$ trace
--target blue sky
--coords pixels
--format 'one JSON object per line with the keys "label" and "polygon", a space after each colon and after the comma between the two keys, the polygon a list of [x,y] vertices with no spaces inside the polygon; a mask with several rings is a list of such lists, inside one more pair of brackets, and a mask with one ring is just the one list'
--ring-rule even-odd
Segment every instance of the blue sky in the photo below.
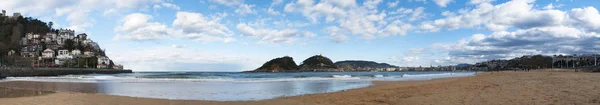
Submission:
{"label": "blue sky", "polygon": [[142,71],[171,70],[224,71],[238,71],[255,69],[265,62],[276,57],[291,56],[298,63],[311,56],[321,54],[330,58],[334,61],[349,60],[367,60],[392,64],[400,66],[410,66],[451,65],[461,63],[473,63],[493,59],[507,59],[530,54],[542,54],[546,55],[595,53],[595,49],[600,48],[600,15],[597,9],[600,1],[592,0],[453,0],[404,0],[400,1],[384,0],[218,0],[51,0],[44,1],[26,0],[8,0],[0,6],[10,13],[17,12],[55,23],[54,27],[75,29],[77,33],[86,33],[103,48],[116,63],[124,64],[126,68]]}

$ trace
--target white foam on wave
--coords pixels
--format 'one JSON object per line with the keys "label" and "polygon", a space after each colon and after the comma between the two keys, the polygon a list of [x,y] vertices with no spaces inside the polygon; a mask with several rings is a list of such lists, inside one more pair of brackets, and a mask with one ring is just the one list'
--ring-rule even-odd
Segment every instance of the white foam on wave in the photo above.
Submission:
{"label": "white foam on wave", "polygon": [[29,81],[52,82],[82,82],[86,83],[105,82],[274,82],[297,81],[312,81],[335,80],[377,80],[392,81],[415,80],[425,80],[439,78],[461,77],[468,76],[472,76],[477,73],[436,73],[434,74],[414,74],[392,75],[385,76],[383,75],[372,75],[372,77],[354,77],[350,75],[332,75],[329,77],[316,77],[294,78],[144,78],[131,76],[121,77],[114,76],[108,75],[71,75],[51,77],[9,77],[3,81]]}
{"label": "white foam on wave", "polygon": [[105,75],[94,76],[78,75],[66,75],[68,76],[46,77],[9,77],[1,81],[27,81],[50,82],[81,82],[85,83],[108,82],[273,82],[296,81],[310,81],[333,80],[358,80],[362,78],[356,77],[352,77],[349,75],[335,75],[331,77],[317,77],[295,78],[240,78],[236,79],[232,78],[149,78],[127,77],[120,77]]}
{"label": "white foam on wave", "polygon": [[332,75],[333,78],[352,78],[352,76],[350,75]]}
{"label": "white foam on wave", "polygon": [[382,75],[374,75],[375,78],[381,78],[385,76]]}

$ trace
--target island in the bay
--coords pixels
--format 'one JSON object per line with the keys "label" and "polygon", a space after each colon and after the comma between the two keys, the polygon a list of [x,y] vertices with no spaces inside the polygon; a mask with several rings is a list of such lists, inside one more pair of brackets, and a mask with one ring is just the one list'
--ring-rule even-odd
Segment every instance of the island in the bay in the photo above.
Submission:
{"label": "island in the bay", "polygon": [[[66,29],[53,29],[53,22],[46,22],[30,17],[24,17],[19,13],[15,13],[11,16],[7,16],[7,13],[3,10],[0,19],[0,66],[1,74],[11,76],[46,76],[72,74],[99,73],[119,73],[124,71],[131,72],[130,70],[123,70],[123,66],[115,63],[110,59],[98,44],[98,43],[88,38],[88,35],[84,33],[75,34],[76,30]],[[34,72],[22,72],[25,70],[36,71]],[[47,70],[55,70],[46,74]],[[89,72],[84,71],[96,70]]]}
{"label": "island in the bay", "polygon": [[258,68],[248,72],[379,72],[402,71],[491,71],[514,70],[546,69],[553,68],[576,69],[583,71],[594,72],[600,72],[597,59],[600,55],[594,54],[584,54],[582,55],[555,55],[551,56],[537,55],[527,55],[506,60],[492,60],[471,64],[461,64],[445,66],[440,65],[436,66],[422,67],[423,66],[415,67],[401,67],[384,63],[379,63],[371,61],[355,60],[347,60],[334,62],[330,59],[322,55],[315,55],[303,61],[300,65],[296,65],[292,57],[287,56],[273,59],[267,62]]}
{"label": "island in the bay", "polygon": [[322,55],[316,55],[305,59],[299,66],[295,63],[292,57],[287,56],[273,59],[267,62],[260,67],[250,72],[334,72],[355,71],[393,71],[397,70],[398,66],[391,65],[384,63],[377,63],[372,61],[350,60],[334,62],[330,59]]}

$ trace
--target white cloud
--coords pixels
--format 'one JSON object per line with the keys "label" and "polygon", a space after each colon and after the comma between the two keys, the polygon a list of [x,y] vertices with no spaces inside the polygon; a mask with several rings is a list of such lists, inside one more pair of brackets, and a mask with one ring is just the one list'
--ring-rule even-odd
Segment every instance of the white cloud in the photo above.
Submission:
{"label": "white cloud", "polygon": [[448,51],[448,56],[454,58],[466,59],[473,62],[462,62],[465,63],[471,63],[494,59],[508,59],[524,55],[537,54],[549,55],[556,54],[584,54],[595,53],[594,49],[600,48],[597,44],[600,44],[600,34],[592,32],[586,32],[580,29],[562,26],[555,26],[553,27],[545,27],[526,29],[520,29],[513,32],[508,32],[504,31],[500,32],[496,32],[489,35],[479,34],[474,34],[471,38],[462,40],[452,44],[435,44],[433,49],[442,49]]}
{"label": "white cloud", "polygon": [[[337,42],[341,42],[347,40],[347,36],[345,34],[357,35],[364,39],[372,39],[376,37],[374,36],[380,34],[387,23],[386,20],[388,15],[383,11],[376,10],[378,6],[383,0],[367,0],[363,2],[361,6],[357,5],[355,0],[344,0],[340,1],[330,0],[322,0],[317,3],[311,0],[299,0],[299,1],[286,4],[284,11],[287,12],[298,12],[313,23],[318,23],[321,21],[328,23],[337,23],[339,26],[330,26],[324,30],[331,36],[331,39]],[[423,8],[419,8],[417,12],[412,12],[412,10],[409,12],[414,13],[413,20],[417,20],[423,17]],[[392,34],[382,35],[380,36],[388,36]]]}
{"label": "white cloud", "polygon": [[310,38],[315,37],[318,35],[309,31],[305,31],[303,35],[305,37],[309,37]]}
{"label": "white cloud", "polygon": [[289,44],[295,42],[298,38],[299,37],[304,36],[298,30],[294,29],[284,29],[280,30],[272,29],[263,29],[250,26],[245,23],[241,23],[236,26],[238,30],[241,34],[245,36],[255,37],[259,37],[262,39],[258,42],[261,43],[287,43]]}
{"label": "white cloud", "polygon": [[241,4],[243,4],[244,0],[209,0],[207,1],[211,2],[227,6],[237,6]]}
{"label": "white cloud", "polygon": [[364,1],[363,5],[368,9],[377,9],[377,6],[383,1],[381,0],[368,0]]}
{"label": "white cloud", "polygon": [[180,10],[181,8],[175,4],[163,2],[164,3],[162,3],[159,5],[157,4],[152,7],[155,9],[159,9],[163,7],[170,8],[176,10]]}
{"label": "white cloud", "polygon": [[155,22],[150,22],[148,21],[152,19],[152,16],[146,14],[138,13],[133,13],[126,16],[121,20],[122,24],[116,27],[114,31],[118,33],[115,37],[115,39],[139,40],[155,40],[169,37],[171,35],[175,32],[174,31],[163,24]]}
{"label": "white cloud", "polygon": [[[225,43],[235,41],[235,39],[231,37],[234,34],[227,27],[219,22],[221,17],[213,16],[212,21],[200,13],[186,12],[177,12],[176,18],[173,22],[173,26],[179,29],[179,31],[183,34],[182,37],[198,41],[210,42],[211,41],[221,41]],[[222,14],[225,15],[227,14]]]}
{"label": "white cloud", "polygon": [[95,23],[95,19],[89,17],[90,13],[95,12],[100,12],[106,15],[112,13],[116,13],[124,11],[134,10],[138,9],[145,8],[154,4],[161,3],[161,0],[129,0],[125,1],[119,0],[59,0],[48,1],[27,0],[3,0],[0,6],[3,9],[7,10],[8,13],[17,12],[21,12],[24,16],[41,17],[51,15],[56,16],[54,17],[66,16],[66,18],[69,23],[62,28],[69,28],[74,29],[79,32],[85,32],[85,29],[94,25]]}
{"label": "white cloud", "polygon": [[400,1],[396,1],[392,2],[388,2],[387,4],[388,8],[394,8],[398,6],[399,2]]}
{"label": "white cloud", "polygon": [[475,9],[463,11],[459,11],[460,14],[456,15],[451,13],[444,18],[431,21],[426,21],[421,23],[420,28],[426,31],[437,31],[443,28],[450,30],[462,28],[484,27],[489,30],[496,31],[503,31],[510,28],[527,29],[539,27],[568,26],[583,28],[586,30],[600,32],[600,21],[595,18],[600,18],[600,14],[598,13],[597,9],[593,7],[579,8],[572,9],[571,11],[565,11],[550,9],[544,9],[542,10],[533,8],[534,5],[532,0],[517,0],[495,5],[493,5],[486,3],[479,4]]}
{"label": "white cloud", "polygon": [[279,11],[275,11],[273,8],[269,7],[268,9],[267,7],[267,13],[270,15],[279,16],[282,15],[280,16],[285,16],[285,14],[281,14]]}
{"label": "white cloud", "polygon": [[423,7],[418,7],[414,9],[415,10],[410,13],[412,13],[410,18],[408,19],[411,21],[419,20],[420,19],[425,18],[426,14],[424,12],[425,8]]}
{"label": "white cloud", "polygon": [[433,0],[435,3],[436,4],[441,7],[446,7],[447,5],[448,4],[454,1],[452,0]]}
{"label": "white cloud", "polygon": [[413,26],[409,24],[403,23],[400,21],[395,21],[393,22],[387,26],[386,27],[383,31],[381,35],[385,37],[389,36],[398,35],[406,35],[406,33],[414,28]]}
{"label": "white cloud", "polygon": [[493,2],[496,0],[472,0],[468,3],[473,4],[489,3]]}
{"label": "white cloud", "polygon": [[218,53],[214,53],[202,50],[194,49],[189,49],[184,46],[186,45],[175,45],[171,46],[163,46],[135,49],[136,51],[123,50],[116,53],[109,54],[113,60],[117,63],[125,65],[125,68],[127,68],[138,71],[153,71],[176,70],[210,71],[237,71],[253,69],[258,66],[257,62],[262,62],[247,57],[237,56],[233,56],[230,54]]}
{"label": "white cloud", "polygon": [[172,47],[175,48],[184,48],[188,46],[186,45],[179,45],[173,44]]}
{"label": "white cloud", "polygon": [[314,5],[314,1],[310,0],[298,0],[298,1],[294,3],[294,2],[285,5],[284,11],[289,12],[300,12],[306,17],[314,23],[318,22],[318,18],[322,17],[326,17],[326,21],[331,22],[335,20],[340,19],[345,17],[347,13],[344,9],[356,6],[355,1],[353,0],[323,0],[319,2],[321,3],[315,4]]}
{"label": "white cloud", "polygon": [[255,6],[256,5],[241,4],[243,5],[239,5],[239,6],[235,11],[235,13],[242,15],[249,14],[254,14],[257,12],[253,9]]}
{"label": "white cloud", "polygon": [[569,23],[575,26],[581,27],[585,29],[586,30],[595,32],[600,33],[600,14],[596,8],[594,7],[587,7],[585,8],[576,8],[571,10],[568,14],[568,16],[573,20],[569,20]]}
{"label": "white cloud", "polygon": [[502,31],[512,27],[523,28],[539,27],[557,25],[564,17],[563,12],[556,10],[537,10],[533,9],[533,0],[514,0],[516,1],[511,1],[501,4],[496,5],[492,5],[488,3],[483,3],[478,5],[477,8],[467,11],[463,11],[458,15],[448,15],[446,18],[423,22],[421,27],[425,28],[434,29],[434,30],[425,30],[430,31],[435,31],[444,28],[451,30],[461,28],[466,28],[477,27],[482,26],[490,30],[497,31]]}
{"label": "white cloud", "polygon": [[283,3],[283,0],[273,0],[273,3],[272,1],[271,6],[274,6],[279,5]]}
{"label": "white cloud", "polygon": [[330,35],[329,38],[338,43],[343,42],[344,42],[348,39],[346,35],[344,35],[344,32],[338,27],[334,26],[330,26],[326,28],[325,27],[324,32],[325,32],[329,34]]}

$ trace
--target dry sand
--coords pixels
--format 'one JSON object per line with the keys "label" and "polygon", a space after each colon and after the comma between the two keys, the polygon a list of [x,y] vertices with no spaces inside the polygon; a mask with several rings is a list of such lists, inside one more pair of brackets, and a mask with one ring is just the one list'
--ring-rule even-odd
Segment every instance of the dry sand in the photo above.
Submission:
{"label": "dry sand", "polygon": [[58,92],[55,93],[31,88],[25,89],[19,88],[18,84],[23,85],[23,82],[14,82],[2,83],[0,86],[8,87],[10,88],[0,88],[0,104],[5,105],[14,105],[18,104],[31,105],[39,104],[48,105],[178,105],[182,104],[201,105],[211,105],[215,104],[232,105],[405,105],[425,104],[448,105],[523,105],[542,104],[546,105],[551,104],[559,105],[572,104],[600,104],[600,73],[568,72],[561,72],[546,70],[542,71],[518,72],[506,71],[508,72],[493,72],[481,73],[476,76],[468,77],[440,79],[423,81],[417,81],[403,82],[399,81],[393,82],[375,82],[373,86],[365,88],[355,89],[339,92],[279,98],[275,99],[258,101],[243,101],[227,102],[205,101],[189,101],[156,99],[128,97],[86,93]]}

